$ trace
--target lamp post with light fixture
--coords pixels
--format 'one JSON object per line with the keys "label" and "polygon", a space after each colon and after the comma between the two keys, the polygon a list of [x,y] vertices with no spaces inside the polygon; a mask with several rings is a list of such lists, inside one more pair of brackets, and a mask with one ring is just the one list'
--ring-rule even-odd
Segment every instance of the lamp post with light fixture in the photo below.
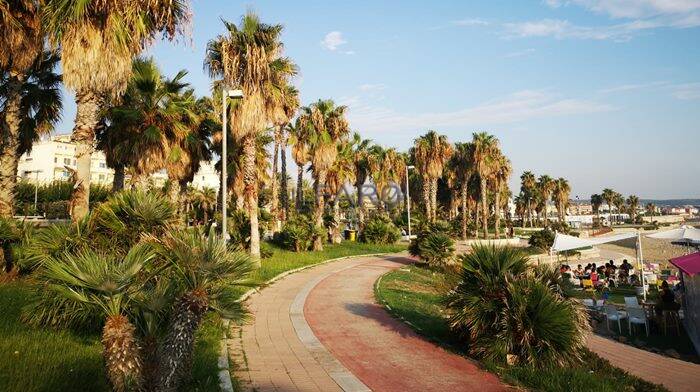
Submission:
{"label": "lamp post with light fixture", "polygon": [[239,89],[231,90],[225,88],[222,92],[222,153],[221,157],[222,161],[222,174],[221,179],[222,183],[221,185],[222,193],[221,197],[222,203],[222,237],[225,241],[229,239],[227,231],[227,162],[227,104],[227,98],[240,99],[244,97],[243,91]]}

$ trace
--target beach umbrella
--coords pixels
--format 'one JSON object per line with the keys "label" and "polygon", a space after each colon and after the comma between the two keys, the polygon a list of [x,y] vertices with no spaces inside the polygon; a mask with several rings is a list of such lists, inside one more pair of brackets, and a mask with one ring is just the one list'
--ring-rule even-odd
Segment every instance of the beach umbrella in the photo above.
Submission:
{"label": "beach umbrella", "polygon": [[660,232],[653,234],[647,235],[648,238],[662,239],[669,240],[675,243],[682,243],[688,245],[700,245],[700,230],[688,225],[685,225],[678,228]]}

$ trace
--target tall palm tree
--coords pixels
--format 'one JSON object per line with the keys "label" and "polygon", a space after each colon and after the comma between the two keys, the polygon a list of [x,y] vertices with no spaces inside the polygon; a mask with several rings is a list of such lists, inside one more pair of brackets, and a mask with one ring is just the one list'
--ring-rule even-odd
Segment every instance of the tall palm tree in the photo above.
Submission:
{"label": "tall palm tree", "polygon": [[541,198],[540,203],[544,203],[544,208],[541,210],[543,215],[543,223],[544,227],[549,227],[549,222],[547,214],[547,206],[552,194],[554,190],[555,184],[554,180],[548,175],[542,175],[538,178],[537,185]]}
{"label": "tall palm tree", "polygon": [[437,213],[437,187],[438,179],[442,177],[443,171],[452,154],[453,149],[446,136],[437,134],[435,131],[431,130],[425,134],[416,139],[414,143],[414,148],[415,160],[418,165],[423,178],[423,192],[426,203],[426,209],[429,221],[435,221]]}
{"label": "tall palm tree", "polygon": [[376,187],[379,205],[383,212],[385,207],[383,197],[388,185],[391,183],[398,184],[402,182],[405,176],[406,164],[402,155],[394,148],[382,148],[381,146],[375,145],[368,150],[369,153],[367,159],[369,168],[373,182]]}
{"label": "tall palm tree", "polygon": [[187,72],[181,71],[171,80],[164,78],[153,59],[136,59],[133,63],[133,73],[119,105],[109,109],[107,134],[113,134],[112,138],[120,137],[108,155],[116,156],[120,160],[126,162],[132,171],[132,187],[143,187],[147,184],[148,176],[160,170],[167,168],[177,194],[177,180],[184,175],[182,170],[174,170],[177,164],[189,164],[189,158],[184,152],[182,144],[186,143],[189,132],[200,122],[194,110],[195,101],[191,91],[185,91],[189,84],[182,82]]}
{"label": "tall palm tree", "polygon": [[[59,88],[61,79],[55,72],[59,59],[58,55],[52,52],[44,52],[35,59],[34,64],[25,70],[19,91],[10,91],[14,88],[11,81],[12,77],[6,70],[0,71],[0,130],[0,195],[0,216],[12,216],[14,208],[14,193],[18,162],[20,156],[31,151],[33,143],[50,132],[60,117],[62,106],[62,101]],[[11,114],[7,109],[9,102],[16,98],[11,94],[19,94],[19,109]],[[19,124],[18,132],[10,127],[7,115],[18,116]]]}
{"label": "tall palm tree", "polygon": [[[336,159],[337,153],[337,143],[349,135],[349,126],[345,114],[347,108],[343,106],[337,106],[331,99],[326,100],[320,100],[302,109],[299,117],[300,126],[311,130],[309,141],[311,160],[316,186],[314,217],[314,223],[317,228],[323,227],[324,199],[323,194],[328,170]],[[313,250],[323,250],[323,239],[317,234],[314,239]]]}
{"label": "tall palm tree", "polygon": [[[292,86],[284,86],[278,90],[276,90],[271,101],[274,106],[272,109],[272,121],[274,129],[273,133],[274,144],[271,183],[271,206],[270,210],[274,217],[276,223],[273,227],[273,231],[279,231],[285,212],[285,207],[279,208],[280,201],[279,192],[281,184],[278,169],[278,158],[281,146],[286,146],[286,141],[285,130],[286,126],[291,120],[299,106],[298,91]],[[286,188],[286,157],[283,157],[284,166],[281,177],[285,182],[284,188]],[[286,151],[283,148],[282,155],[286,155]]]}
{"label": "tall palm tree", "polygon": [[558,215],[558,219],[560,223],[564,222],[566,209],[568,205],[571,189],[569,184],[567,180],[563,178],[559,178],[554,181],[553,201],[554,200]]}
{"label": "tall palm tree", "polygon": [[353,138],[354,155],[353,153],[354,165],[355,185],[357,196],[357,206],[358,224],[361,231],[364,227],[365,218],[364,195],[364,191],[363,187],[367,179],[370,175],[370,166],[369,159],[370,151],[372,147],[370,139],[362,139],[358,133],[353,133]]}
{"label": "tall palm tree", "polygon": [[473,155],[475,146],[471,143],[458,143],[455,143],[454,153],[451,158],[449,166],[451,171],[455,174],[459,188],[460,201],[462,214],[461,217],[461,225],[462,239],[466,240],[467,236],[467,229],[469,216],[468,207],[469,183],[475,172]]}
{"label": "tall palm tree", "polygon": [[645,208],[646,212],[649,216],[653,217],[656,211],[656,205],[650,202],[646,204]]}
{"label": "tall palm tree", "polygon": [[330,237],[333,243],[340,243],[342,239],[339,228],[340,226],[340,201],[341,189],[347,184],[355,181],[354,153],[352,143],[348,141],[343,141],[337,145],[338,150],[336,159],[332,165],[328,170],[326,186],[331,202],[333,214],[333,224],[330,230]]}
{"label": "tall palm tree", "polygon": [[612,206],[614,198],[616,192],[613,190],[609,188],[604,188],[601,195],[603,199],[606,203],[608,207],[608,210],[609,214],[612,214]]}
{"label": "tall palm tree", "polygon": [[[202,162],[208,162],[212,160],[213,156],[213,149],[212,142],[213,136],[217,131],[220,132],[220,124],[213,110],[213,102],[208,96],[197,99],[192,110],[197,120],[195,123],[190,123],[190,127],[185,136],[181,141],[181,149],[187,156],[187,164],[183,169],[183,176],[179,179],[180,191],[183,195],[186,192],[188,184],[192,182],[196,173],[200,170]],[[172,166],[175,162],[171,160],[168,165]]]}
{"label": "tall palm tree", "polygon": [[291,121],[300,106],[299,93],[295,87],[291,86],[287,86],[286,89],[284,102],[283,106],[287,120],[281,128],[280,150],[281,168],[280,172],[281,174],[280,182],[281,194],[280,198],[282,202],[281,219],[284,223],[289,215],[289,199],[287,179],[287,157],[286,150],[288,135],[286,132]]}
{"label": "tall palm tree", "polygon": [[100,121],[101,100],[109,96],[118,97],[125,91],[132,69],[132,58],[140,53],[159,33],[169,40],[180,34],[189,19],[188,0],[154,0],[119,1],[79,0],[45,0],[43,25],[46,29],[50,43],[61,48],[63,79],[65,86],[75,93],[77,108],[72,138],[76,146],[76,158],[77,162],[76,183],[71,200],[74,206],[72,216],[73,221],[81,220],[89,212],[89,192],[91,159],[95,137],[95,129]]}
{"label": "tall palm tree", "polygon": [[22,116],[21,110],[22,93],[30,68],[36,68],[37,58],[42,57],[43,41],[43,27],[41,21],[41,2],[37,0],[17,0],[0,2],[0,68],[2,72],[2,117],[0,140],[0,217],[12,217],[14,210],[14,196],[16,180],[17,156],[19,145]]}
{"label": "tall palm tree", "polygon": [[516,215],[520,217],[521,223],[521,227],[525,228],[525,223],[527,211],[527,201],[522,192],[514,198],[515,210]]}
{"label": "tall palm tree", "polygon": [[258,212],[258,180],[256,162],[256,144],[257,135],[265,130],[268,124],[272,122],[274,111],[277,107],[274,103],[279,91],[286,86],[287,79],[296,73],[296,68],[290,60],[282,56],[283,45],[280,40],[283,27],[279,25],[270,25],[262,23],[257,15],[250,11],[242,18],[240,26],[224,21],[227,32],[208,42],[205,65],[211,76],[222,78],[225,86],[242,89],[245,98],[233,104],[234,114],[231,119],[231,130],[235,138],[241,141],[243,152],[242,174],[251,229],[250,252],[253,257],[260,258],[260,246]]}
{"label": "tall palm tree", "polygon": [[630,195],[627,199],[627,204],[629,208],[629,210],[630,218],[634,224],[635,220],[637,214],[637,210],[639,207],[639,198],[635,195]]}
{"label": "tall palm tree", "polygon": [[508,197],[502,199],[501,197],[507,190],[507,183],[512,172],[512,166],[510,160],[501,153],[499,152],[496,157],[495,162],[495,170],[493,175],[495,187],[495,198],[494,203],[496,207],[495,210],[495,233],[497,238],[500,238],[500,223],[502,207],[502,200],[507,203]]}
{"label": "tall palm tree", "polygon": [[599,194],[592,194],[590,198],[593,213],[595,213],[599,221],[600,208],[602,205],[604,200],[602,196]]}
{"label": "tall palm tree", "polygon": [[483,237],[488,238],[488,213],[487,190],[487,183],[497,167],[496,160],[500,153],[499,141],[496,137],[485,132],[473,133],[472,143],[474,146],[474,152],[473,156],[476,173],[479,177],[481,194],[482,218]]}
{"label": "tall palm tree", "polygon": [[618,214],[620,214],[624,212],[624,208],[625,200],[621,193],[615,192],[613,196],[613,201],[612,199],[613,204],[615,207]]}
{"label": "tall palm tree", "polygon": [[288,141],[292,147],[292,156],[297,167],[296,200],[295,206],[298,213],[301,209],[303,201],[303,174],[305,165],[309,162],[310,158],[309,153],[309,149],[310,127],[300,123],[299,118],[295,123],[288,126],[288,130],[289,137]]}
{"label": "tall palm tree", "polygon": [[521,192],[525,198],[527,206],[527,211],[529,222],[530,227],[533,227],[532,210],[532,200],[535,192],[536,182],[536,178],[534,174],[529,171],[525,171],[521,176]]}

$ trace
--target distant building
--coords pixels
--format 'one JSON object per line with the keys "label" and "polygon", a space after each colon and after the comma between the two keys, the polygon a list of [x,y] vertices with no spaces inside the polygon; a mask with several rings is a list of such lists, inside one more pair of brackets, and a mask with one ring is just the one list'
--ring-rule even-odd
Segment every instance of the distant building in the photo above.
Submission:
{"label": "distant building", "polygon": [[660,210],[663,214],[672,215],[697,215],[699,211],[696,207],[688,205],[686,206],[682,206],[664,207]]}
{"label": "distant building", "polygon": [[593,208],[590,203],[580,202],[571,202],[568,208],[568,214],[573,215],[589,215],[593,213]]}
{"label": "distant building", "polygon": [[[77,162],[75,154],[75,145],[70,139],[70,135],[60,135],[52,138],[34,143],[31,153],[22,155],[19,160],[17,172],[18,177],[30,182],[47,183],[59,180],[69,180],[71,174],[69,169],[75,170]],[[91,157],[91,183],[111,186],[114,176],[114,170],[108,167],[104,153],[100,151],[94,151]],[[210,162],[204,162],[192,182],[192,187],[199,188],[210,187],[218,190],[219,184],[219,176]],[[167,181],[167,173],[162,170],[150,176],[150,182],[155,186],[161,186]],[[130,178],[127,174],[127,183]]]}

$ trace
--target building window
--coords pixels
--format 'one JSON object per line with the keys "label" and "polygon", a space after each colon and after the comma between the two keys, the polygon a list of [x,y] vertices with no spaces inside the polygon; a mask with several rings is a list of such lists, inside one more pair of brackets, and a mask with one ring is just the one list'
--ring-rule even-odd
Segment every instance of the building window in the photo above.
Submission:
{"label": "building window", "polygon": [[63,161],[65,165],[70,165],[71,163],[71,162],[70,158],[64,158]]}
{"label": "building window", "polygon": [[102,181],[104,180],[105,176],[102,174],[99,175],[99,180]]}
{"label": "building window", "polygon": [[58,158],[56,157],[54,157],[54,163],[57,163],[58,162]]}
{"label": "building window", "polygon": [[73,165],[76,165],[76,161],[75,158],[73,161]]}
{"label": "building window", "polygon": [[106,163],[102,162],[100,162],[99,165],[100,168],[106,168]]}
{"label": "building window", "polygon": [[70,177],[70,173],[67,171],[63,171],[63,176],[64,178],[68,178]]}

